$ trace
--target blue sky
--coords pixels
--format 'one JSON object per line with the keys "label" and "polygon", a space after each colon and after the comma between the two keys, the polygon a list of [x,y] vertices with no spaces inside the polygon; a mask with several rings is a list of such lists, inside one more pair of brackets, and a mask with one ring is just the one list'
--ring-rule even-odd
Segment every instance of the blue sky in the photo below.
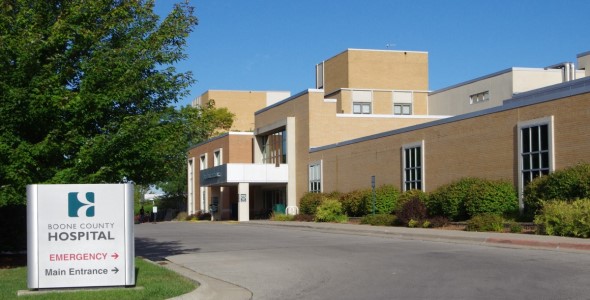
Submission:
{"label": "blue sky", "polygon": [[[180,71],[191,70],[196,81],[189,89],[190,94],[177,105],[188,105],[196,97],[210,89],[247,90],[286,90],[294,94],[315,86],[315,65],[349,48],[424,51],[429,52],[429,90],[435,90],[511,67],[543,67],[565,61],[576,62],[576,55],[590,50],[590,1],[586,0],[407,0],[356,0],[214,0],[204,1],[190,0],[200,23],[189,38],[186,50],[189,58],[176,66]],[[156,0],[156,12],[161,15],[168,14],[175,0]]]}

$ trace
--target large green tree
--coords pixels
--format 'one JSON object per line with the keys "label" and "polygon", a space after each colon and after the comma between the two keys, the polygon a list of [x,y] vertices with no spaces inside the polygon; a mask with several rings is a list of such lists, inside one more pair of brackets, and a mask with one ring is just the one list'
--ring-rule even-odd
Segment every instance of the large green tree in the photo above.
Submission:
{"label": "large green tree", "polygon": [[182,134],[198,131],[194,129],[178,130],[191,121],[186,118],[193,109],[176,110],[170,106],[186,94],[186,89],[193,81],[191,72],[177,72],[173,65],[186,57],[184,50],[186,38],[197,23],[193,10],[187,3],[178,3],[166,18],[161,19],[153,12],[154,2],[149,0],[0,0],[0,206],[25,203],[25,185],[35,183],[92,183],[132,181],[146,185],[162,181],[171,174],[178,173],[179,162],[183,161],[187,145],[195,140]]}

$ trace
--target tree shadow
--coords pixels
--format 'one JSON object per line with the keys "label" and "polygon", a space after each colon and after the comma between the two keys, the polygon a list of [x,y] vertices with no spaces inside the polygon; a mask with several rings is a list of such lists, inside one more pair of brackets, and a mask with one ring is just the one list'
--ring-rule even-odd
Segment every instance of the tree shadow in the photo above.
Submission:
{"label": "tree shadow", "polygon": [[180,242],[175,241],[167,242],[159,242],[154,239],[148,238],[139,238],[135,237],[135,252],[136,256],[141,256],[146,258],[152,261],[163,261],[168,256],[183,254],[192,253],[200,251],[200,248],[183,248]]}

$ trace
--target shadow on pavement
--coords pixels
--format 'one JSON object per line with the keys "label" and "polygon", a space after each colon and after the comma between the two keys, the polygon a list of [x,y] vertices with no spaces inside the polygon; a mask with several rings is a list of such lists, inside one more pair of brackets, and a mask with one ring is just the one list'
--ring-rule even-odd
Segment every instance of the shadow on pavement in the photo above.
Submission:
{"label": "shadow on pavement", "polygon": [[160,261],[165,260],[165,257],[169,256],[196,252],[201,250],[199,248],[191,248],[193,249],[182,248],[181,243],[173,241],[169,242],[158,242],[154,239],[148,238],[135,238],[135,250],[136,256],[141,256],[146,258],[152,261]]}

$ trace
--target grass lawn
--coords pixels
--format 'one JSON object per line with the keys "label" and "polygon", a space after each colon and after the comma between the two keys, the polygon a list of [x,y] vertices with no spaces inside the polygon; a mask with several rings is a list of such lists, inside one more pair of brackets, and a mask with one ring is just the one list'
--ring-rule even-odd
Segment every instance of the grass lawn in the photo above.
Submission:
{"label": "grass lawn", "polygon": [[0,269],[0,299],[57,299],[61,300],[74,299],[98,299],[102,300],[111,299],[117,300],[124,299],[166,299],[187,293],[197,288],[195,283],[161,266],[155,265],[140,258],[136,258],[136,286],[145,288],[143,289],[124,289],[81,291],[71,292],[60,292],[17,297],[17,290],[27,290],[27,267],[23,266],[14,268],[4,269]]}

